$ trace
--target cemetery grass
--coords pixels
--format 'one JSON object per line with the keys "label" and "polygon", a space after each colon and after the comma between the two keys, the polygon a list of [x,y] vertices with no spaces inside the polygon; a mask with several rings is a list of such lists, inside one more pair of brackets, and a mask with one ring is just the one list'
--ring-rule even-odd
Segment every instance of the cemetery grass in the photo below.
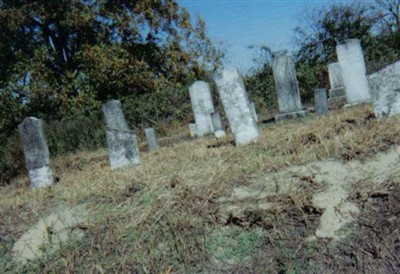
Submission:
{"label": "cemetery grass", "polygon": [[[368,105],[337,111],[321,118],[313,117],[262,127],[260,140],[246,146],[234,146],[231,137],[218,140],[212,137],[195,140],[183,135],[180,141],[168,139],[159,151],[141,153],[141,165],[110,172],[106,151],[101,150],[94,152],[85,151],[53,159],[52,168],[58,182],[54,187],[31,191],[28,187],[28,179],[23,175],[10,185],[0,188],[0,269],[7,273],[260,273],[394,273],[400,271],[399,247],[400,177],[400,164],[395,165],[384,174],[372,173],[369,177],[361,174],[346,185],[348,195],[344,202],[355,204],[360,211],[340,231],[342,236],[335,239],[314,237],[324,210],[313,204],[313,196],[327,189],[327,183],[319,179],[318,172],[307,173],[314,163],[329,161],[342,165],[368,162],[380,153],[392,153],[400,143],[400,117],[377,119]],[[61,243],[51,240],[58,235],[48,234],[48,243],[41,247],[41,254],[37,259],[23,263],[16,261],[12,251],[13,244],[38,221],[53,213],[68,208],[82,210],[83,218],[67,229],[82,232],[83,236]],[[307,171],[295,172],[305,167]],[[58,246],[51,246],[54,241]]]}

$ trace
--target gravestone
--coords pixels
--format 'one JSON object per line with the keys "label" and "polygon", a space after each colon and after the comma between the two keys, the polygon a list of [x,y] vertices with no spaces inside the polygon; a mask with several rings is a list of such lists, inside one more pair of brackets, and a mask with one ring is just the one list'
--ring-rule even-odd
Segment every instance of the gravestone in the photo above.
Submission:
{"label": "gravestone", "polygon": [[52,185],[53,183],[52,172],[49,166],[50,162],[49,152],[46,140],[43,131],[43,121],[34,117],[28,117],[23,120],[23,122],[18,126],[21,138],[28,172],[30,180],[30,186],[33,188],[39,188]]}
{"label": "gravestone", "polygon": [[159,145],[157,141],[156,135],[155,134],[155,130],[152,128],[146,128],[145,131],[146,138],[148,143],[149,150],[151,151],[159,149]]}
{"label": "gravestone", "polygon": [[390,65],[379,71],[372,74],[367,77],[370,87],[371,94],[373,101],[375,114],[379,117],[390,116],[396,115],[400,114],[400,61]]}
{"label": "gravestone", "polygon": [[106,119],[106,123],[109,128],[125,130],[129,130],[129,127],[125,119],[125,118],[120,101],[116,100],[110,100],[103,105],[103,112]]}
{"label": "gravestone", "polygon": [[251,101],[250,103],[250,107],[252,111],[252,113],[256,122],[258,122],[258,118],[255,106],[255,103]]}
{"label": "gravestone", "polygon": [[219,96],[221,100],[232,131],[234,135],[236,144],[246,144],[255,140],[259,137],[259,131],[251,109],[249,99],[243,83],[241,77],[236,69],[226,69],[216,76],[216,83]]}
{"label": "gravestone", "polygon": [[323,115],[329,112],[326,91],[325,89],[317,89],[314,91],[315,107],[315,111],[317,116]]}
{"label": "gravestone", "polygon": [[222,123],[222,121],[219,112],[213,112],[212,114],[211,112],[211,117],[213,125],[214,130],[214,134],[216,138],[221,138],[226,136]]}
{"label": "gravestone", "polygon": [[288,119],[307,116],[308,112],[309,111],[303,110],[301,102],[300,96],[294,63],[293,57],[285,55],[279,55],[274,58],[273,67],[273,72],[275,84],[278,100],[279,109],[280,113],[274,117],[276,121],[284,119]]}
{"label": "gravestone", "polygon": [[193,138],[197,137],[197,130],[196,125],[195,123],[191,123],[190,122],[189,127],[190,136]]}
{"label": "gravestone", "polygon": [[337,61],[336,63],[332,63],[328,65],[328,69],[330,85],[328,104],[329,105],[331,109],[337,109],[343,106],[347,103],[346,99],[346,95],[343,81],[342,72],[340,65]]}
{"label": "gravestone", "polygon": [[189,89],[191,102],[198,136],[201,137],[208,134],[214,133],[214,131],[210,114],[214,112],[214,108],[210,89],[208,83],[201,81],[196,81]]}
{"label": "gravestone", "polygon": [[360,42],[360,40],[356,39],[351,39],[346,41],[346,43],[337,45],[336,49],[339,62],[342,72],[343,83],[344,83],[347,101],[349,105],[361,104],[359,103],[369,102],[371,99],[368,83],[366,77],[366,69],[364,59]]}
{"label": "gravestone", "polygon": [[113,100],[103,104],[103,112],[106,119],[107,126],[106,131],[106,135],[108,147],[110,165],[112,170],[124,167],[130,165],[135,165],[140,164],[139,152],[138,148],[137,137],[134,131],[130,130],[124,116],[121,103],[117,100]]}

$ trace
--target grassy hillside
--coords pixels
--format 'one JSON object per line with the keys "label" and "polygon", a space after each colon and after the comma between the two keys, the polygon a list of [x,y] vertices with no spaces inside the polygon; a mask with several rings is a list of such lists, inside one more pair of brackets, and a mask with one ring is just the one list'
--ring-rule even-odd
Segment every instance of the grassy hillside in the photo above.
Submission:
{"label": "grassy hillside", "polygon": [[[25,272],[76,273],[337,273],[395,273],[400,271],[399,245],[400,177],[400,117],[376,119],[368,105],[338,111],[322,118],[310,117],[300,120],[261,127],[261,137],[258,142],[245,146],[235,147],[230,137],[220,140],[210,137],[194,140],[182,135],[180,140],[169,139],[159,151],[141,153],[142,165],[111,172],[108,166],[106,151],[82,152],[52,160],[53,173],[60,181],[51,189],[29,190],[27,177],[23,176],[9,186],[0,189],[0,269],[8,273]],[[22,236],[25,242],[18,241]]]}

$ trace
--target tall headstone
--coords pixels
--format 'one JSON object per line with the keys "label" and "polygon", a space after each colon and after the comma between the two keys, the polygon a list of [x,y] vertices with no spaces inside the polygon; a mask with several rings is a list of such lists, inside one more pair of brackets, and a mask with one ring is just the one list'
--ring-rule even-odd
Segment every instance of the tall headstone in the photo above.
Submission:
{"label": "tall headstone", "polygon": [[236,144],[246,144],[257,139],[259,135],[259,130],[258,128],[250,107],[250,102],[242,80],[237,70],[235,69],[226,69],[216,76],[216,84],[218,89],[219,97],[220,97],[226,114],[232,131],[235,137]]}
{"label": "tall headstone", "polygon": [[225,137],[226,135],[223,126],[221,118],[219,112],[213,112],[212,114],[211,112],[211,117],[213,125],[214,131],[214,133],[215,137],[220,138]]}
{"label": "tall headstone", "polygon": [[276,121],[284,119],[288,119],[293,118],[302,117],[306,116],[308,112],[302,108],[295,67],[293,57],[285,55],[279,55],[274,58],[273,67],[273,72],[275,84],[278,100],[279,109],[280,113],[274,117]]}
{"label": "tall headstone", "polygon": [[339,62],[342,72],[342,76],[346,94],[347,102],[351,105],[367,102],[371,100],[371,98],[368,83],[366,77],[366,69],[364,59],[360,42],[360,40],[356,39],[351,39],[346,41],[346,43],[337,45],[336,49]]}
{"label": "tall headstone", "polygon": [[145,134],[148,144],[149,150],[151,151],[159,149],[159,145],[155,134],[155,130],[152,128],[146,128],[145,130]]}
{"label": "tall headstone", "polygon": [[26,117],[23,121],[19,126],[19,130],[21,137],[26,163],[26,166],[29,174],[30,182],[30,186],[33,188],[38,188],[48,186],[53,184],[52,172],[49,166],[50,162],[49,152],[47,144],[45,137],[43,133],[43,121],[34,117]]}
{"label": "tall headstone", "polygon": [[193,113],[197,130],[197,134],[200,138],[205,135],[213,133],[214,131],[210,114],[214,112],[214,108],[210,88],[207,82],[200,81],[196,81],[189,89]]}
{"label": "tall headstone", "polygon": [[329,109],[328,108],[328,103],[327,99],[326,90],[324,89],[317,89],[314,91],[315,107],[316,115],[320,116],[325,114],[328,113]]}
{"label": "tall headstone", "polygon": [[367,77],[369,83],[371,94],[373,101],[375,114],[380,117],[397,115],[400,114],[400,61],[390,65],[379,71],[372,74]]}
{"label": "tall headstone", "polygon": [[103,104],[103,112],[106,119],[107,126],[106,133],[108,148],[110,165],[112,170],[127,166],[140,164],[139,151],[138,149],[137,138],[135,131],[130,130],[123,114],[121,103],[117,100],[113,100]]}
{"label": "tall headstone", "polygon": [[335,62],[328,65],[328,69],[330,85],[328,104],[331,108],[331,109],[335,109],[339,108],[343,106],[347,103],[345,90],[343,81],[342,72],[339,62]]}

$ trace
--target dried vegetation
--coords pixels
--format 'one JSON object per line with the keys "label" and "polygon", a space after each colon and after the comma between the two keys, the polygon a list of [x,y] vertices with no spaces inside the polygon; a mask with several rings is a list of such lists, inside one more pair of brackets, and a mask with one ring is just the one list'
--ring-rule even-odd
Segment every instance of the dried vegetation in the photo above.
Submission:
{"label": "dried vegetation", "polygon": [[[53,188],[32,191],[27,188],[27,177],[22,176],[12,184],[1,188],[0,211],[0,265],[4,272],[105,273],[347,273],[395,273],[400,271],[399,247],[400,164],[380,182],[373,177],[353,182],[350,186],[351,194],[348,199],[359,207],[360,213],[349,227],[347,239],[336,241],[320,238],[308,240],[314,235],[323,211],[311,203],[314,193],[321,191],[327,186],[312,176],[298,175],[295,184],[290,187],[284,183],[297,175],[282,173],[278,179],[272,175],[290,166],[306,164],[328,158],[343,162],[354,160],[365,161],[377,153],[392,149],[400,144],[400,117],[376,119],[367,105],[336,112],[321,118],[310,117],[299,121],[293,121],[262,127],[260,140],[252,145],[235,147],[230,138],[219,140],[210,137],[189,141],[186,135],[180,142],[169,138],[159,151],[141,153],[142,165],[111,172],[108,166],[106,151],[82,152],[53,160],[53,169],[58,182]],[[24,265],[17,264],[11,251],[14,243],[39,220],[61,207],[77,208],[82,206],[87,210],[87,219],[69,229],[83,231],[84,237],[78,240],[72,240],[58,249]],[[238,188],[250,189],[255,185],[264,187],[261,192],[268,195],[257,195],[235,192]]]}

